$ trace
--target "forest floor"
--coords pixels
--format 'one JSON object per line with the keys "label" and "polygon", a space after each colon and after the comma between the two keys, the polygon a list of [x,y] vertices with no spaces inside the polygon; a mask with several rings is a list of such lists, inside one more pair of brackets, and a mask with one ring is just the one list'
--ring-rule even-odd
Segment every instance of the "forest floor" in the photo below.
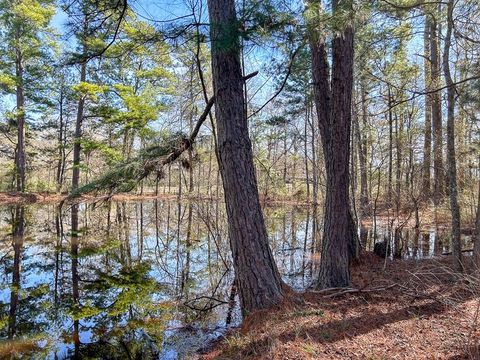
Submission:
{"label": "forest floor", "polygon": [[203,360],[222,359],[435,359],[480,359],[480,329],[477,323],[479,305],[480,279],[464,275],[458,279],[448,268],[448,257],[418,261],[386,261],[368,253],[352,270],[354,289],[346,291],[338,289],[324,292],[308,292],[295,295],[302,298],[303,303],[299,305],[286,305],[279,309],[254,314],[247,318],[240,329],[234,330],[198,357]]}

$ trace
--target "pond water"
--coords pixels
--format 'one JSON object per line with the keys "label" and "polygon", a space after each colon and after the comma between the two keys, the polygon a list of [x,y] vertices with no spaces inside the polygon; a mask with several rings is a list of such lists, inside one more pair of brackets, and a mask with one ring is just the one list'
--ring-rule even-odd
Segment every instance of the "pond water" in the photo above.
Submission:
{"label": "pond water", "polygon": [[[16,352],[18,357],[63,359],[70,358],[132,359],[189,359],[194,353],[241,322],[233,280],[234,276],[229,251],[225,214],[221,202],[179,202],[150,200],[141,202],[110,202],[94,205],[82,204],[60,208],[56,204],[0,207],[0,357]],[[283,279],[295,289],[302,290],[310,285],[316,266],[311,260],[320,240],[321,227],[317,210],[295,207],[266,207],[264,211],[272,249]],[[406,229],[396,232],[377,225],[374,230],[362,228],[359,233],[365,248],[372,251],[375,242],[388,238],[392,245],[392,255],[416,259],[432,256],[448,249],[447,241],[431,231],[421,233]]]}

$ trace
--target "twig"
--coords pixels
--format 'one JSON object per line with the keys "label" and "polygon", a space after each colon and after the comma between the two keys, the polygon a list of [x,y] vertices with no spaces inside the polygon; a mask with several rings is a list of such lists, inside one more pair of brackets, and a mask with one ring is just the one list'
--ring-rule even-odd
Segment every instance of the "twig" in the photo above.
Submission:
{"label": "twig", "polygon": [[[290,60],[290,62],[287,69],[287,73],[280,86],[278,90],[259,108],[248,116],[247,119],[248,119],[254,116],[264,109],[267,105],[277,97],[283,90],[288,80],[293,68],[295,58],[304,45],[304,43],[302,43],[292,54]],[[248,75],[244,77],[246,80],[249,75]]]}

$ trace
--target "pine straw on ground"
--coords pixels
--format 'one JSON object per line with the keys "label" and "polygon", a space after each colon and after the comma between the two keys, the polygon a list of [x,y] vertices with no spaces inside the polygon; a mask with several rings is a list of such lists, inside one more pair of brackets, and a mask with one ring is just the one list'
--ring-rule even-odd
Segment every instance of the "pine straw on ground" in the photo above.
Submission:
{"label": "pine straw on ground", "polygon": [[360,264],[352,269],[355,290],[342,295],[340,289],[319,293],[310,292],[301,295],[304,301],[303,305],[287,309],[279,309],[258,315],[254,314],[245,320],[241,329],[234,331],[199,357],[204,360],[217,359],[429,359],[480,359],[478,349],[480,330],[476,324],[479,284],[474,278],[455,279],[448,267],[448,259],[416,261],[388,261],[384,272],[384,261],[367,254]]}

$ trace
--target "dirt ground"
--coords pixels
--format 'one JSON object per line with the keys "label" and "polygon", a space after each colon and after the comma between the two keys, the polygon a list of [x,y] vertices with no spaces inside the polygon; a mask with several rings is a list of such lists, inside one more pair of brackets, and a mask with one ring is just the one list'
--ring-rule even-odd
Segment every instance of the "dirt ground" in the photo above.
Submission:
{"label": "dirt ground", "polygon": [[479,347],[480,329],[477,324],[480,288],[478,278],[465,275],[457,278],[448,268],[449,258],[415,261],[385,261],[367,254],[362,262],[352,269],[353,289],[346,291],[337,289],[323,292],[307,292],[301,295],[304,304],[287,306],[266,313],[254,314],[245,320],[241,329],[232,332],[199,357],[204,360],[221,359],[423,359],[480,359]]}

